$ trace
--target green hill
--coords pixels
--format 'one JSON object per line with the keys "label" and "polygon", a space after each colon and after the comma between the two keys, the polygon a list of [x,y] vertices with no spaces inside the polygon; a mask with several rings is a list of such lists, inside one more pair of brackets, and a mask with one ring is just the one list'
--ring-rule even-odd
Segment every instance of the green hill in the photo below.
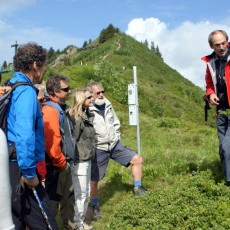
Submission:
{"label": "green hill", "polygon": [[[138,88],[139,102],[139,111],[153,118],[165,117],[176,118],[180,118],[186,120],[198,122],[203,122],[204,113],[203,108],[204,103],[202,99],[203,93],[201,89],[182,76],[175,70],[171,68],[154,52],[149,49],[143,44],[123,33],[119,32],[102,44],[98,45],[98,38],[83,49],[78,49],[76,53],[67,57],[58,65],[53,66],[52,63],[49,63],[45,77],[46,80],[50,74],[64,74],[71,78],[71,83],[72,88],[81,87],[85,85],[92,79],[103,83],[108,97],[119,111],[124,111],[124,105],[127,112],[127,88],[128,84],[133,83],[133,66],[137,67]],[[10,77],[13,73],[3,74],[3,80]],[[68,48],[65,48],[64,53],[68,53]]]}
{"label": "green hill", "polygon": [[203,106],[204,104],[202,99],[203,93],[201,89],[182,76],[176,71],[163,62],[161,58],[143,44],[135,40],[131,37],[123,33],[117,33],[104,43],[90,49],[91,44],[83,50],[78,51],[70,57],[66,58],[62,64],[51,68],[48,74],[53,73],[63,74],[71,77],[71,84],[72,88],[84,86],[92,79],[103,82],[108,97],[114,102],[117,109],[124,111],[124,104],[127,109],[127,85],[133,82],[133,66],[137,67],[138,88],[139,98],[139,111],[148,115],[153,118],[163,117],[180,118],[191,121],[199,122],[203,122]]}

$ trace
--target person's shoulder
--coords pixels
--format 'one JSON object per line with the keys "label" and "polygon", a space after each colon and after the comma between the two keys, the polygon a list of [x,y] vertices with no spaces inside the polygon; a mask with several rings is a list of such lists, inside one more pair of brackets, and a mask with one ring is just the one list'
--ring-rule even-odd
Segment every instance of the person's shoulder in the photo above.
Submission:
{"label": "person's shoulder", "polygon": [[106,98],[105,99],[105,107],[110,107],[108,106],[112,107],[112,103]]}
{"label": "person's shoulder", "polygon": [[45,103],[42,104],[42,112],[45,113],[49,113],[54,114],[52,113],[58,114],[58,113],[57,109],[53,106],[45,102]]}
{"label": "person's shoulder", "polygon": [[89,107],[89,112],[94,113],[96,109],[97,111],[97,108],[93,105]]}
{"label": "person's shoulder", "polygon": [[212,52],[212,53],[201,58],[203,61],[208,62],[214,58],[216,56],[215,52]]}

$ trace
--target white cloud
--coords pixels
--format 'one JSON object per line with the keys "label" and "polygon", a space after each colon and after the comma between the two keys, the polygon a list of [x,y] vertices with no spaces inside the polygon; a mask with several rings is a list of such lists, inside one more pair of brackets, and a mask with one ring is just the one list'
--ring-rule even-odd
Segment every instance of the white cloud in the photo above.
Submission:
{"label": "white cloud", "polygon": [[216,24],[211,23],[207,21],[196,23],[188,22],[183,22],[180,26],[173,29],[169,29],[167,24],[161,21],[157,18],[151,18],[153,17],[145,19],[141,18],[137,18],[130,21],[126,33],[133,37],[139,41],[143,41],[148,40],[149,44],[153,41],[156,47],[158,45],[163,58],[166,64],[175,69],[186,78],[193,82],[195,84],[203,88],[205,84],[204,79],[205,67],[205,63],[201,62],[201,57],[208,54],[212,52],[208,44],[207,39],[210,32],[216,29],[222,29],[226,31],[230,31],[230,25]]}

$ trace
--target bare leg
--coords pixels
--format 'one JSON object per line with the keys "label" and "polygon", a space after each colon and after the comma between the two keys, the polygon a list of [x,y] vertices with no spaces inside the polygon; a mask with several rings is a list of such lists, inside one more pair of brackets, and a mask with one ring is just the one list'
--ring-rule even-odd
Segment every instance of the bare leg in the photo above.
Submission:
{"label": "bare leg", "polygon": [[98,188],[98,181],[91,181],[91,199],[96,198],[98,198],[98,193],[99,195]]}
{"label": "bare leg", "polygon": [[142,176],[142,168],[143,158],[141,156],[137,155],[135,155],[130,162],[132,166],[132,170],[133,180],[136,181],[141,180]]}

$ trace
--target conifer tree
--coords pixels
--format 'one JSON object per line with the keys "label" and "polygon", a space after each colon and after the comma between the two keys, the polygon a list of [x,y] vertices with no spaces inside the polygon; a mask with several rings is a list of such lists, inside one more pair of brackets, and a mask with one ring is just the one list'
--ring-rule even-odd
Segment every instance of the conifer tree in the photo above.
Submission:
{"label": "conifer tree", "polygon": [[119,31],[119,29],[114,27],[112,24],[108,24],[110,25],[105,29],[102,30],[99,37],[99,43],[101,44],[105,42],[109,39],[113,37],[115,33],[118,33]]}
{"label": "conifer tree", "polygon": [[144,45],[148,48],[149,45],[148,44],[147,38],[144,42]]}
{"label": "conifer tree", "polygon": [[155,49],[154,41],[151,42],[150,50],[154,52],[156,52],[156,47]]}
{"label": "conifer tree", "polygon": [[8,62],[4,61],[2,66],[1,69],[3,70],[7,69],[7,63]]}
{"label": "conifer tree", "polygon": [[87,41],[84,41],[83,46],[83,48],[87,46],[88,45]]}
{"label": "conifer tree", "polygon": [[163,60],[162,55],[160,51],[158,45],[156,48],[156,51],[155,51],[158,56]]}

